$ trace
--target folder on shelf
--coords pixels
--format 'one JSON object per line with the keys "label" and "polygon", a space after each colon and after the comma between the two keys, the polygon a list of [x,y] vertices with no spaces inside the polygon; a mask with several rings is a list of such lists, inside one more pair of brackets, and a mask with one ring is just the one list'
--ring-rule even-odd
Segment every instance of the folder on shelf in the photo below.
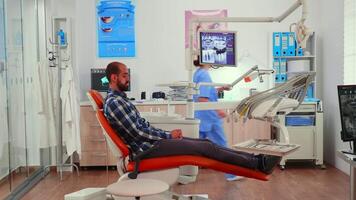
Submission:
{"label": "folder on shelf", "polygon": [[296,54],[296,46],[295,33],[293,32],[289,32],[288,35],[288,49],[287,56],[295,56]]}
{"label": "folder on shelf", "polygon": [[299,56],[304,56],[304,53],[302,48],[300,47],[298,48],[297,49],[296,55]]}
{"label": "folder on shelf", "polygon": [[279,81],[280,67],[280,59],[278,58],[274,58],[273,65],[273,70],[275,71],[274,76],[275,74],[275,82],[281,82]]}
{"label": "folder on shelf", "polygon": [[312,82],[308,87],[307,91],[306,98],[314,98],[314,85]]}
{"label": "folder on shelf", "polygon": [[282,32],[281,35],[281,56],[287,56],[288,54],[288,44],[289,32]]}
{"label": "folder on shelf", "polygon": [[279,32],[274,32],[273,35],[273,56],[281,56],[281,33]]}
{"label": "folder on shelf", "polygon": [[280,59],[280,65],[279,70],[280,78],[280,82],[286,82],[287,80],[287,68],[286,63],[287,65],[287,60],[283,58],[284,59]]}

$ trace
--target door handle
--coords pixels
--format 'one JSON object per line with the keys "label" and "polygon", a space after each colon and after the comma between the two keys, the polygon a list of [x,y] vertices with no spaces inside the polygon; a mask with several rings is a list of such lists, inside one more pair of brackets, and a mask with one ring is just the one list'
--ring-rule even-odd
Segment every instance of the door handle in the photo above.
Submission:
{"label": "door handle", "polygon": [[5,62],[4,61],[0,61],[0,74],[4,72],[5,70]]}

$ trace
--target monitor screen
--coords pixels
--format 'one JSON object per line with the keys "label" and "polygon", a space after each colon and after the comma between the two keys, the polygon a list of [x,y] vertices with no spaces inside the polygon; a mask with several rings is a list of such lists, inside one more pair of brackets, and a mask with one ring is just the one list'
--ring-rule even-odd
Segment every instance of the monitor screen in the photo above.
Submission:
{"label": "monitor screen", "polygon": [[200,63],[205,64],[210,64],[218,66],[236,66],[236,32],[219,32],[207,31],[205,32],[200,32]]}
{"label": "monitor screen", "polygon": [[[91,69],[91,89],[98,90],[96,91],[103,92],[107,92],[107,91],[109,87],[109,82],[106,76],[105,68],[95,68]],[[130,80],[128,91],[130,91],[131,86],[131,82]],[[130,76],[130,69],[128,69],[129,74]]]}
{"label": "monitor screen", "polygon": [[341,133],[341,137],[343,141],[349,141],[356,140],[356,85],[339,85],[338,88],[339,103],[341,119],[342,130]]}

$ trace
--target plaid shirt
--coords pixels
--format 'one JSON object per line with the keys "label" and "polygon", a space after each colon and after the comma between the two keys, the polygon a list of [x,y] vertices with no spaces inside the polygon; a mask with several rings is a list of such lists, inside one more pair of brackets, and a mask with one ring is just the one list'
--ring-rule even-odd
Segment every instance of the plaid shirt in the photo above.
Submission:
{"label": "plaid shirt", "polygon": [[127,144],[133,155],[137,155],[137,154],[146,150],[152,147],[158,140],[163,139],[170,139],[171,135],[167,132],[163,130],[154,127],[150,125],[151,124],[141,117],[139,112],[133,104],[129,100],[124,92],[116,91],[109,89],[108,94],[105,100],[104,113],[109,122],[113,128],[119,135],[122,140]]}

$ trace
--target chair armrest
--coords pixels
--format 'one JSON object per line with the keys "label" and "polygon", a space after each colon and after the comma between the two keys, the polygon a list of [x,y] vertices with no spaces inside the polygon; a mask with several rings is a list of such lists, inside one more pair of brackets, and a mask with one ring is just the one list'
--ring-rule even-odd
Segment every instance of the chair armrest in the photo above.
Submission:
{"label": "chair armrest", "polygon": [[132,161],[136,162],[135,163],[135,166],[133,171],[128,174],[128,177],[131,179],[136,179],[139,173],[139,166],[142,159],[143,159],[150,153],[155,149],[156,149],[154,145],[153,147],[145,151],[140,153],[133,157],[132,156]]}

